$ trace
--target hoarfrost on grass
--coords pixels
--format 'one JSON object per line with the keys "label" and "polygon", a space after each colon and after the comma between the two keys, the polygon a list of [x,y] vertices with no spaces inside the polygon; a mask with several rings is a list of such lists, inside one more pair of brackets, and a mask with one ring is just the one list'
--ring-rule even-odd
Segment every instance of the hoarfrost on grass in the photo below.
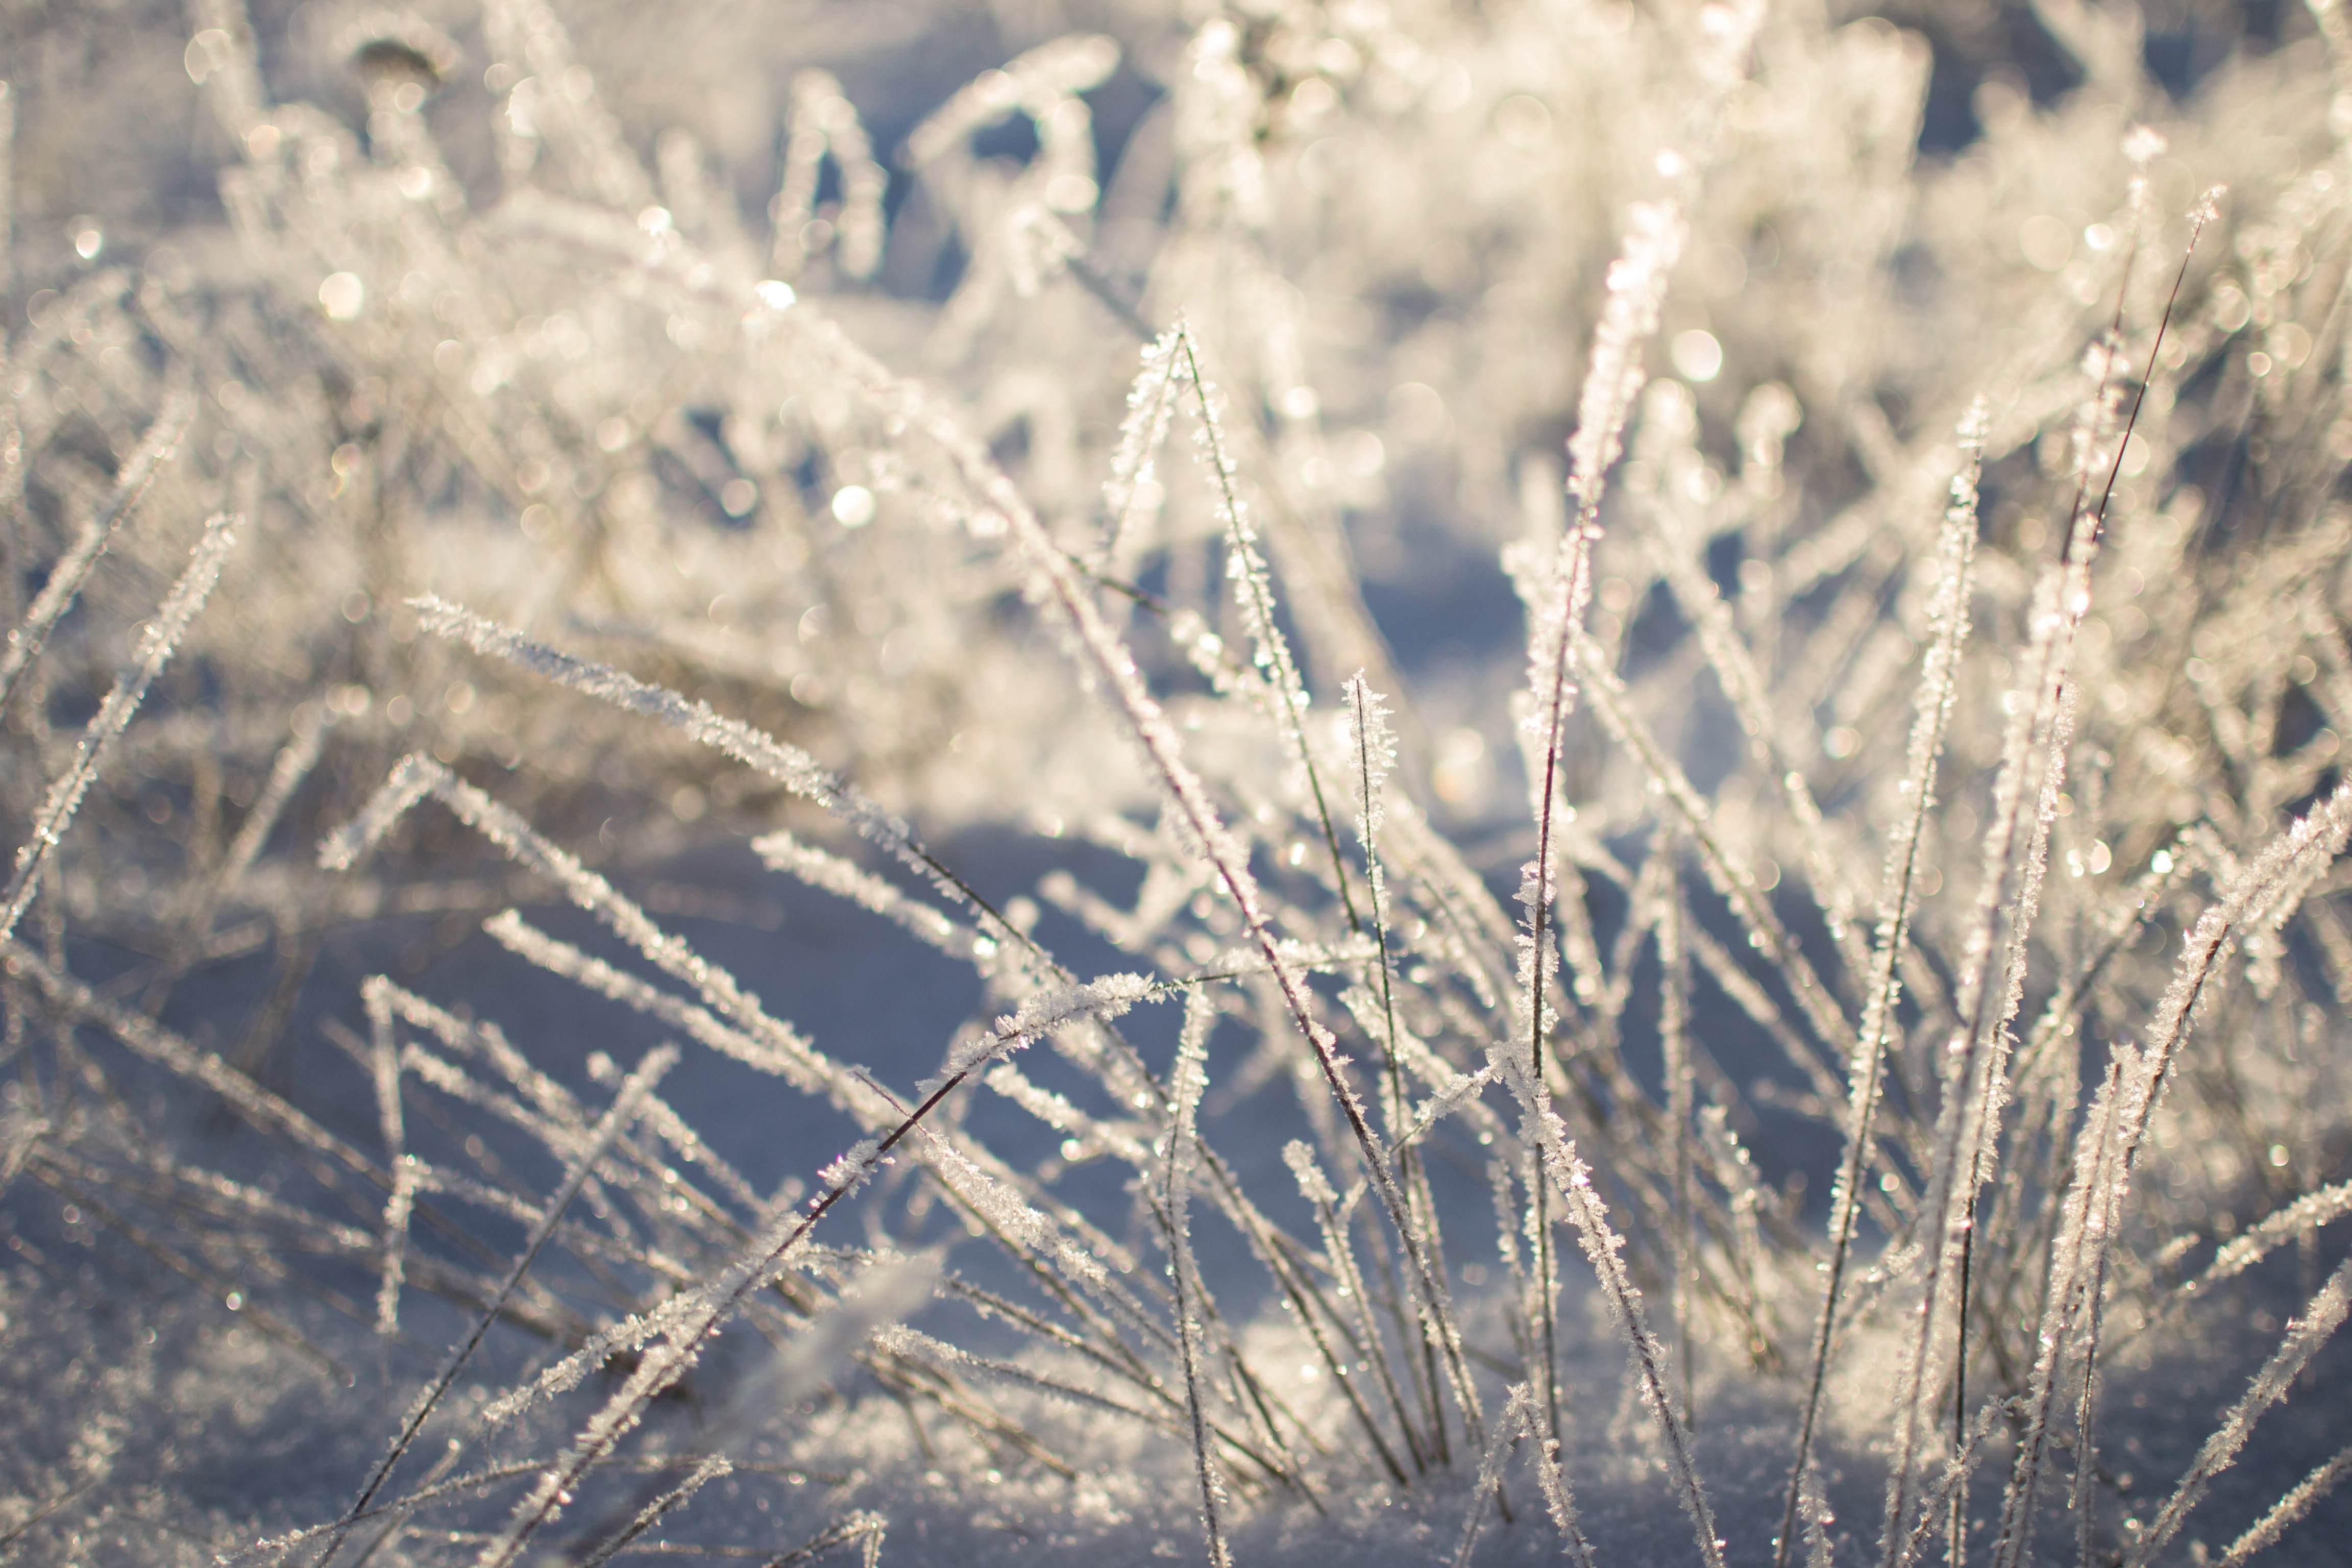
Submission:
{"label": "hoarfrost on grass", "polygon": [[2320,1562],[2343,1530],[2347,1083],[2352,365],[2352,31],[2332,0],[2256,20],[2053,4],[1982,28],[1927,9],[1374,5],[1038,6],[635,10],[591,0],[397,9],[128,4],[12,18],[0,96],[0,810],[16,847],[0,922],[0,1399],[42,1417],[0,1424],[0,1554],[46,1561],[606,1562],[693,1552],[765,1561],[1348,1561]]}

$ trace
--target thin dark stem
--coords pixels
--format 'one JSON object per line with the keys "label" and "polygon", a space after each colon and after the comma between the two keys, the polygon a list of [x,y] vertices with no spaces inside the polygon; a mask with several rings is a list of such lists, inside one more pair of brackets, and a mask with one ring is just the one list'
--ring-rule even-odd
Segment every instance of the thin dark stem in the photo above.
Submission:
{"label": "thin dark stem", "polygon": [[[1529,1047],[1534,1092],[1549,1103],[1544,1065],[1546,919],[1552,895],[1552,833],[1559,754],[1573,628],[1564,623],[1574,615],[1580,596],[1580,581],[1589,569],[1589,555],[1579,547],[1586,519],[1580,513],[1572,524],[1580,537],[1570,543],[1572,552],[1568,580],[1562,584],[1562,624],[1550,686],[1536,863],[1536,884],[1529,911]],[[1554,1372],[1557,1354],[1546,1182],[1533,1183],[1536,1227],[1536,1267],[1543,1300],[1543,1384],[1547,1405],[1549,1433],[1556,1440],[1561,1432]]]}
{"label": "thin dark stem", "polygon": [[[1305,771],[1341,902],[1351,931],[1360,934],[1364,928],[1349,889],[1349,879],[1319,777],[1306,734],[1306,696],[1300,673],[1280,639],[1270,594],[1260,573],[1244,572],[1239,579],[1263,629],[1263,655],[1273,667],[1276,699],[1283,706],[1301,764]],[[1233,468],[1223,445],[1189,325],[1179,327],[1177,340],[1199,409],[1201,426],[1234,537],[1233,547],[1255,554],[1243,523],[1240,500],[1233,486]]]}
{"label": "thin dark stem", "polygon": [[[1972,1150],[1958,1258],[1952,1438],[1956,1453],[1966,1433],[1967,1366],[1978,1194],[1983,1179],[1983,1154],[1989,1142],[1984,1123],[1991,1116],[1998,1086],[1989,1074],[1979,1111],[1979,1130]],[[2093,536],[2095,544],[2103,535],[2107,512],[2129,442],[2145,403],[2145,396],[2191,259],[2207,221],[2201,216],[2195,225],[2164,307],[2139,384],[2098,504]],[[1948,1541],[1948,1560],[1952,1568],[1959,1568],[1965,1560],[1966,1478],[1953,1490]],[[2124,299],[2119,292],[2116,321],[2119,328]],[[2070,523],[2065,548],[2071,549],[2074,531]]]}
{"label": "thin dark stem", "polygon": [[2095,542],[2103,532],[2108,507],[2119,477],[2121,465],[2145,400],[2146,394],[2191,258],[2206,222],[2201,216],[2195,226],[2168,295],[2133,404],[2122,441],[2118,443],[2097,509]]}

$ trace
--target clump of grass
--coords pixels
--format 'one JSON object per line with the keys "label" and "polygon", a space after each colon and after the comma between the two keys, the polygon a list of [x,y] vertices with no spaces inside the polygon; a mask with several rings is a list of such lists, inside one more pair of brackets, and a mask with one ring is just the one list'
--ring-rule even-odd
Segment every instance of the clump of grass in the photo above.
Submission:
{"label": "clump of grass", "polygon": [[[11,1436],[0,1552],[114,1534],[130,1550],[331,1563],[715,1552],[781,1563],[993,1530],[1102,1557],[1165,1545],[1189,1512],[1212,1564],[1302,1550],[1466,1563],[1507,1531],[1580,1560],[1832,1561],[2210,1561],[2318,1538],[2341,1475],[2345,1054],[2347,653],[2346,27],[2335,5],[2163,99],[2115,14],[2047,14],[2082,82],[2038,105],[1989,75],[1961,148],[1922,152],[1930,46],[1886,23],[1755,8],[1139,7],[1096,34],[1016,36],[919,106],[861,108],[882,34],[795,57],[772,149],[662,129],[652,67],[688,49],[718,99],[776,62],[708,17],[657,38],[592,6],[352,16],[275,35],[206,0],[177,59],[215,129],[223,235],[176,234],[133,266],[99,217],[10,257],[27,294],[0,385],[5,808],[20,846],[1,912],[5,1362],[77,1406],[69,1442]],[[317,1481],[278,1503],[200,1516],[173,1477],[243,1439],[141,1437],[257,1341],[268,1379],[318,1378]],[[869,945],[888,991],[813,1018],[819,899]],[[82,104],[0,97],[10,167]],[[901,1038],[908,997],[973,999],[944,1038]],[[793,911],[757,961],[716,956],[773,899]]]}

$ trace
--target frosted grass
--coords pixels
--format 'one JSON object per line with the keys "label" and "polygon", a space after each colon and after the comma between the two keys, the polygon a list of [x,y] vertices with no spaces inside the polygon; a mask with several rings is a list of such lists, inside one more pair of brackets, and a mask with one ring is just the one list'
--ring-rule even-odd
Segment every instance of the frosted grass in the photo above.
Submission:
{"label": "frosted grass", "polygon": [[209,520],[187,566],[142,631],[131,658],[87,724],[65,769],[53,779],[26,841],[19,847],[7,885],[0,893],[0,941],[11,935],[38,889],[41,873],[75,816],[110,752],[140,707],[151,687],[206,600],[236,539],[239,518],[224,512]]}
{"label": "frosted grass", "polygon": [[[2330,1390],[2344,1274],[2346,615],[2343,17],[2317,5],[2268,42],[2187,21],[2196,79],[2150,79],[2130,10],[2043,19],[2079,72],[2020,96],[1992,40],[1755,6],[1129,10],[1087,32],[931,5],[775,26],[701,12],[650,20],[589,0],[278,22],[205,0],[181,39],[70,8],[26,22],[37,75],[0,96],[7,331],[0,336],[1,804],[21,845],[0,956],[0,1366],[44,1419],[0,1434],[0,1553],[494,1563],[717,1552],[756,1560],[1651,1561],[2126,1562],[2323,1552],[2346,1468]],[[184,75],[208,118],[165,158],[146,141]],[[241,545],[200,573],[184,542],[210,515],[242,514]],[[216,167],[221,206],[200,235],[176,216]],[[193,1501],[206,1463],[251,1479]],[[2119,1410],[2152,1377],[2183,1397]]]}

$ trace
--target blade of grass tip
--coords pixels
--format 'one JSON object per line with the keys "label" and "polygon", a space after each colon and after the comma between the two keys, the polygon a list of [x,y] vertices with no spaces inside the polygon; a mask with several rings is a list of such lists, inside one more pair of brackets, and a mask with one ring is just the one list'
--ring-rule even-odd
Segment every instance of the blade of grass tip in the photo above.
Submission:
{"label": "blade of grass tip", "polygon": [[769,868],[791,875],[807,885],[851,901],[904,929],[928,945],[961,960],[975,957],[972,935],[942,912],[908,896],[898,888],[848,860],[801,841],[788,830],[780,829],[752,840],[751,847]]}
{"label": "blade of grass tip", "polygon": [[1157,457],[1163,446],[1174,414],[1174,365],[1171,344],[1146,329],[1141,367],[1129,391],[1127,408],[1104,493],[1107,531],[1088,567],[1131,578],[1129,541],[1165,495],[1157,477]]}
{"label": "blade of grass tip", "polygon": [[[2207,189],[2190,214],[2191,234],[2174,279],[2133,401],[2123,440],[2117,443],[2095,513],[2097,530],[2103,532],[2108,507],[2117,482],[2130,437],[2145,402],[2146,394],[2189,264],[2205,228],[2217,218],[2219,203],[2227,188],[2218,185]],[[2122,311],[2118,301],[2118,323]]]}
{"label": "blade of grass tip", "polygon": [[135,654],[87,725],[66,768],[52,784],[25,844],[19,848],[9,884],[0,897],[0,941],[11,935],[39,886],[40,875],[111,748],[143,701],[146,693],[211,592],[244,520],[236,514],[220,513],[210,519],[183,573],[141,635]]}
{"label": "blade of grass tip", "polygon": [[[1346,549],[1335,519],[1286,482],[1284,465],[1268,450],[1264,437],[1250,424],[1227,427],[1235,465],[1266,474],[1272,486],[1260,493],[1278,528],[1266,536],[1294,588],[1293,600],[1302,635],[1333,668],[1359,664],[1393,684],[1394,662],[1385,640],[1366,608],[1345,560]],[[1127,301],[1126,291],[1101,270],[1082,243],[1066,230],[1055,237],[1056,259],[1075,279],[1149,348],[1163,336]],[[1096,580],[1164,616],[1169,607],[1125,583],[1097,575]],[[1409,730],[1418,731],[1413,713],[1399,715]]]}
{"label": "blade of grass tip", "polygon": [[1189,1232],[1190,1180],[1187,1170],[1199,1101],[1206,1085],[1206,1042],[1218,1016],[1216,1003],[1203,988],[1187,994],[1184,1020],[1170,1089],[1171,1121],[1165,1166],[1164,1200],[1169,1224],[1179,1342],[1208,1559],[1212,1568],[1231,1568],[1232,1557],[1224,1537],[1223,1514],[1229,1504],[1209,1438],[1200,1363],[1200,1330],[1193,1305],[1202,1293]]}
{"label": "blade of grass tip", "polygon": [[488,656],[497,657],[622,710],[656,719],[774,779],[790,790],[848,822],[861,836],[889,851],[952,902],[981,915],[999,944],[1037,956],[1036,944],[915,837],[909,826],[797,748],[669,689],[556,650],[514,630],[429,595],[410,600],[423,629]]}
{"label": "blade of grass tip", "polygon": [[[2061,541],[2059,564],[2063,567],[2074,563],[2077,549],[2095,544],[2096,535],[2077,538],[2085,519],[2089,485],[2105,420],[2113,412],[2113,395],[2121,390],[2114,386],[2130,284],[2142,236],[2145,198],[2147,191],[2147,163],[2163,147],[2162,140],[2140,126],[2126,140],[2125,147],[2137,170],[2130,183],[2131,235],[2123,262],[2115,312],[2102,341],[2094,346],[2099,369],[2097,391],[2073,429],[2077,488],[2071,506],[2068,529]],[[2119,468],[2126,442],[2118,442],[2115,455],[2116,471]]]}
{"label": "blade of grass tip", "polygon": [[2175,1536],[2185,1518],[2201,1500],[2213,1476],[2231,1465],[2258,1419],[2271,1405],[2285,1398],[2291,1385],[2321,1346],[2342,1323],[2352,1302],[2352,1258],[2347,1258],[2286,1330],[2282,1343],[2220,1426],[2205,1441],[2189,1469],[2161,1510],[2125,1558],[2125,1568],[2141,1568]]}
{"label": "blade of grass tip", "polygon": [[585,1131],[593,1120],[578,1097],[532,1063],[507,1037],[494,1022],[459,1017],[381,975],[372,975],[361,982],[363,1006],[384,1008],[392,1016],[434,1037],[455,1056],[483,1060],[522,1092],[544,1118],[565,1128],[567,1137]]}
{"label": "blade of grass tip", "polygon": [[838,1067],[824,1058],[789,1025],[767,1013],[757,996],[742,990],[725,969],[707,963],[686,942],[657,926],[640,909],[572,856],[540,836],[521,816],[427,756],[414,752],[401,761],[355,818],[320,843],[320,861],[328,869],[346,868],[381,840],[401,816],[427,797],[436,799],[517,862],[555,882],[576,905],[590,912],[665,973],[694,989],[707,1006],[730,1019],[814,1081],[856,1099]]}
{"label": "blade of grass tip", "polygon": [[628,1523],[580,1561],[579,1568],[601,1568],[667,1515],[684,1504],[707,1483],[732,1473],[733,1466],[724,1456],[713,1455],[703,1458],[679,1484],[667,1489],[645,1505]]}
{"label": "blade of grass tip", "polygon": [[1216,508],[1232,556],[1227,568],[1255,645],[1254,660],[1267,680],[1284,744],[1294,752],[1304,770],[1341,902],[1351,932],[1363,930],[1305,727],[1309,701],[1301,675],[1276,619],[1271,571],[1257,547],[1257,538],[1223,432],[1222,396],[1204,376],[1196,338],[1188,321],[1181,321],[1169,335],[1169,353],[1179,363],[1193,394],[1196,438],[1215,488]]}
{"label": "blade of grass tip", "polygon": [[[163,468],[178,455],[179,444],[196,411],[196,398],[184,386],[174,386],[141,443],[121,467],[114,486],[82,524],[72,543],[56,563],[22,622],[9,631],[5,647],[0,647],[0,708],[4,708],[22,674],[39,655],[51,631],[70,606],[118,528],[143,498]],[[12,462],[22,463],[21,455],[10,454]]]}
{"label": "blade of grass tip", "polygon": [[2244,1271],[2278,1247],[2352,1212],[2352,1179],[2314,1191],[2268,1216],[2218,1250],[2206,1270],[2179,1287],[2177,1300],[2189,1300]]}
{"label": "blade of grass tip", "polygon": [[825,1071],[817,1070],[801,1053],[780,1050],[751,1034],[722,1022],[718,1014],[659,988],[534,928],[510,909],[485,922],[482,929],[495,941],[530,963],[675,1027],[708,1048],[768,1075],[780,1078],[803,1092],[821,1096],[846,1076],[827,1063]]}
{"label": "blade of grass tip", "polygon": [[2315,1468],[2304,1480],[2286,1493],[2229,1547],[2217,1568],[2239,1568],[2252,1557],[2273,1544],[2287,1528],[2300,1520],[2347,1476],[2352,1476],[2352,1446],[2348,1446]]}
{"label": "blade of grass tip", "polygon": [[774,278],[797,279],[808,256],[807,225],[815,216],[822,161],[830,153],[841,183],[842,201],[832,230],[840,237],[836,253],[842,271],[851,278],[869,278],[882,258],[886,226],[881,207],[889,175],[873,157],[871,140],[836,78],[825,70],[813,68],[797,71],[791,82],[791,109],[782,178],[772,205],[776,231],[770,263]]}
{"label": "blade of grass tip", "polygon": [[803,1543],[764,1561],[758,1568],[797,1568],[801,1564],[814,1562],[836,1547],[855,1541],[862,1543],[864,1568],[877,1568],[887,1523],[881,1515],[861,1510],[833,1523]]}
{"label": "blade of grass tip", "polygon": [[675,1047],[664,1046],[650,1051],[625,1082],[614,1103],[586,1139],[492,1300],[412,1405],[398,1433],[338,1525],[318,1561],[322,1565],[331,1561],[360,1515],[367,1509],[484,1337],[505,1304],[556,1230],[560,1219],[613,1144],[639,1111],[646,1097],[678,1058]]}

